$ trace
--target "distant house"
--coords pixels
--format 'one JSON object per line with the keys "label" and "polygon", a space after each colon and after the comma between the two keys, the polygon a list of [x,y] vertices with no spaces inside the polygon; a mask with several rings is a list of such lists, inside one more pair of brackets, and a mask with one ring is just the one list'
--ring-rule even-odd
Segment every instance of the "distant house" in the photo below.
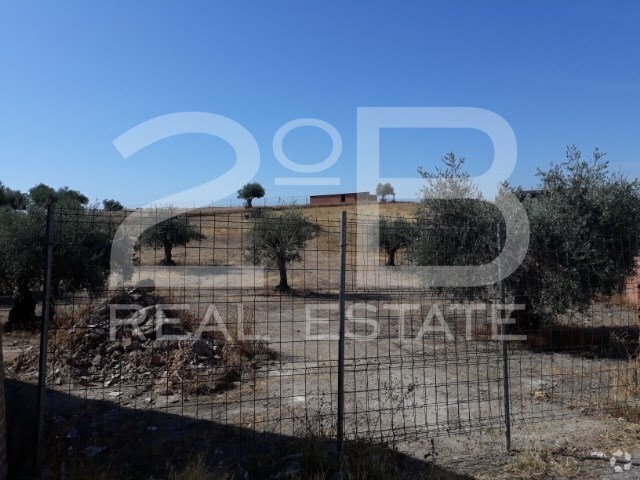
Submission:
{"label": "distant house", "polygon": [[377,197],[367,192],[354,192],[350,193],[343,193],[319,195],[314,195],[310,196],[310,205],[323,205],[346,204],[351,204],[367,202],[373,202],[377,201]]}

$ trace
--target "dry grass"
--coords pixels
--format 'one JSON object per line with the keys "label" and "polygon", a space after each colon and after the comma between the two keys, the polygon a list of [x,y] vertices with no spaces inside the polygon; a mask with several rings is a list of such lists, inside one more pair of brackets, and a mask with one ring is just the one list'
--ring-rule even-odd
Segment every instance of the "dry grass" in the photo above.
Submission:
{"label": "dry grass", "polygon": [[355,205],[331,205],[309,206],[302,207],[303,213],[311,220],[316,219],[320,220],[339,221],[341,211],[346,211],[348,216],[353,215],[357,213],[363,215],[372,215],[376,213],[382,216],[397,217],[404,217],[409,218],[415,215],[416,204],[412,202],[391,202],[387,203],[375,203]]}
{"label": "dry grass", "polygon": [[[185,247],[173,249],[173,257],[178,265],[215,265],[236,266],[245,264],[243,251],[244,239],[251,225],[251,215],[258,211],[257,207],[251,210],[242,208],[207,208],[188,213],[191,223],[199,228],[206,238],[199,242],[192,242]],[[303,213],[310,221],[326,227],[318,236],[317,244],[309,243],[309,250],[319,249],[320,251],[337,250],[339,239],[339,228],[340,212],[344,210],[350,215],[357,213],[371,216],[377,209],[379,215],[394,217],[413,217],[416,204],[408,202],[393,202],[391,203],[348,205],[300,206]],[[157,265],[163,257],[162,248],[142,247],[140,254],[141,265]],[[271,207],[277,210],[286,207]],[[349,240],[355,241],[355,237]]]}
{"label": "dry grass", "polygon": [[558,478],[564,478],[569,479],[573,478],[580,479],[585,478],[581,472],[580,463],[573,457],[560,455],[541,449],[534,448],[517,452],[511,457],[506,465],[502,465],[498,468],[481,474],[477,476],[478,480],[514,480]]}
{"label": "dry grass", "polygon": [[[339,231],[340,211],[347,210],[351,222],[356,212],[366,215],[372,215],[377,208],[379,215],[390,216],[413,217],[415,209],[415,203],[399,202],[395,203],[346,205],[301,206],[302,213],[310,221],[321,227],[315,237],[308,242],[300,262],[292,262],[288,267],[291,288],[310,291],[324,291],[337,289],[337,277],[332,270],[338,269],[339,255]],[[249,266],[245,257],[247,236],[251,226],[251,217],[259,209],[229,208],[209,208],[194,211],[189,214],[191,223],[200,229],[207,238],[198,242],[191,242],[187,246],[174,248],[172,254],[177,265],[204,266]],[[148,266],[158,265],[164,255],[161,248],[142,246],[138,254],[141,265]],[[267,289],[273,290],[278,281],[278,272],[274,269],[266,269]],[[363,240],[362,232],[356,233],[356,228],[348,228],[348,245],[355,246],[358,240]],[[356,263],[356,249],[349,247],[347,262],[351,265]],[[380,262],[384,264],[385,256],[381,251]],[[276,209],[281,209],[286,207],[272,207]]]}
{"label": "dry grass", "polygon": [[629,404],[627,403],[640,400],[640,383],[639,379],[640,371],[640,365],[637,359],[631,358],[626,362],[619,364],[617,369],[613,371],[612,378],[612,383],[613,397],[614,401]]}

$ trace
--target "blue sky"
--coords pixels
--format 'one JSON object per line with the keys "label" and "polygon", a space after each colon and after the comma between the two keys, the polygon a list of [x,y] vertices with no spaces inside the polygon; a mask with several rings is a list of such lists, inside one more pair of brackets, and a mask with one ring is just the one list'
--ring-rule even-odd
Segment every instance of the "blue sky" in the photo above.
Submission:
{"label": "blue sky", "polygon": [[[531,187],[536,169],[562,160],[565,144],[576,144],[587,154],[595,145],[606,151],[613,166],[633,177],[640,175],[640,30],[640,4],[632,2],[568,2],[286,1],[173,2],[5,1],[0,3],[0,180],[11,187],[25,190],[39,182],[79,189],[93,199],[116,198],[129,206],[138,206],[197,185],[223,174],[235,163],[234,151],[221,139],[193,134],[165,139],[124,160],[111,141],[132,127],[157,116],[182,111],[205,111],[230,117],[248,129],[260,147],[261,163],[255,180],[263,183],[270,198],[354,190],[356,183],[356,108],[368,106],[456,106],[484,108],[498,113],[511,124],[518,142],[518,162],[510,182]],[[381,136],[381,172],[388,176],[415,176],[418,164],[430,169],[449,150],[467,157],[470,172],[478,175],[489,167],[493,151],[490,140],[478,130],[384,130]],[[344,151],[334,166],[318,175],[341,178],[341,186],[275,186],[274,177],[296,176],[274,159],[272,137],[284,123],[307,116],[331,123],[341,134]],[[297,163],[318,163],[332,150],[328,137],[318,129],[300,128],[285,138],[284,151]]]}

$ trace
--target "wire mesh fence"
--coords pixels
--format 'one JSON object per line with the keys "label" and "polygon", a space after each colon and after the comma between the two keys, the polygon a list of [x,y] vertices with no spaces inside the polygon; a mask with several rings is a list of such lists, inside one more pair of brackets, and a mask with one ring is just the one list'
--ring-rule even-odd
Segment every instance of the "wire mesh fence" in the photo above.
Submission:
{"label": "wire mesh fence", "polygon": [[[595,412],[612,412],[639,406],[637,297],[638,281],[629,263],[636,251],[636,239],[605,238],[606,249],[616,249],[609,265],[585,256],[586,273],[565,268],[561,238],[536,238],[533,231],[531,245],[543,245],[556,268],[545,277],[506,280],[507,302],[525,306],[512,314],[513,323],[503,328],[499,283],[482,288],[444,289],[430,286],[417,268],[406,240],[390,247],[378,219],[351,213],[347,220],[345,262],[344,390],[339,390],[340,260],[340,218],[314,218],[314,209],[301,209],[288,217],[288,210],[239,209],[221,212],[211,209],[184,212],[75,210],[56,209],[52,301],[46,370],[47,401],[45,406],[49,442],[73,443],[78,438],[88,439],[88,455],[101,449],[150,443],[157,455],[166,455],[166,439],[211,448],[235,436],[254,443],[305,436],[334,436],[342,420],[346,439],[365,438],[390,441],[504,428],[509,408],[509,424],[524,424]],[[443,247],[432,261],[445,263],[463,235],[474,235],[472,226],[432,226],[407,219],[385,231],[393,238],[426,239]],[[37,381],[38,354],[35,349],[17,356],[7,367],[7,376],[29,383]],[[547,308],[568,290],[588,300],[579,307]],[[128,228],[131,239],[123,257],[115,258],[111,244]],[[500,252],[498,243],[488,243],[486,252],[463,259],[478,265]],[[608,290],[598,278],[604,269],[620,272]],[[344,417],[338,417],[339,395],[344,399]],[[519,337],[506,343],[501,333]]]}

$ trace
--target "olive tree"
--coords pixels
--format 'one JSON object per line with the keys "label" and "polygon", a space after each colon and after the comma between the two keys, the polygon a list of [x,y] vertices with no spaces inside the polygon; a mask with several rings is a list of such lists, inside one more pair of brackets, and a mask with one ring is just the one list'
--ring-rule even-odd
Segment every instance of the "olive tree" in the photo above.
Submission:
{"label": "olive tree", "polygon": [[18,190],[13,190],[7,187],[0,181],[0,207],[5,206],[18,210],[22,210],[26,208],[28,204],[28,196]]}
{"label": "olive tree", "polygon": [[525,304],[528,308],[522,316],[524,323],[535,329],[571,309],[582,310],[589,307],[594,296],[608,296],[624,288],[624,281],[635,269],[635,259],[640,252],[640,182],[611,171],[604,153],[595,148],[591,159],[585,160],[575,145],[567,148],[565,161],[538,172],[540,182],[536,195],[525,196],[523,203],[528,215],[532,233],[528,253],[520,268],[506,280],[507,286],[517,303]]}
{"label": "olive tree", "polygon": [[43,273],[44,237],[45,225],[43,212],[32,208],[25,213],[3,206],[0,210],[0,291],[13,291],[13,305],[9,313],[9,329],[15,326],[33,327],[36,321],[35,306],[31,289],[37,288],[41,285]]}
{"label": "olive tree", "polygon": [[385,266],[395,266],[396,255],[399,250],[410,246],[414,236],[414,225],[402,217],[394,218],[381,217],[377,225],[379,246],[385,252],[386,256]]}
{"label": "olive tree", "polygon": [[288,283],[287,270],[287,263],[301,259],[301,254],[306,244],[314,235],[316,227],[306,219],[298,208],[290,207],[279,213],[267,208],[259,218],[254,218],[248,236],[246,258],[254,265],[262,265],[278,268],[280,280],[276,290],[281,291],[289,291],[290,287]]}
{"label": "olive tree", "polygon": [[386,202],[386,197],[391,196],[395,197],[395,191],[393,187],[390,183],[378,183],[377,187],[376,188],[376,195],[380,197],[381,197],[382,202]]}
{"label": "olive tree", "polygon": [[258,198],[262,198],[266,194],[264,187],[260,183],[256,182],[246,183],[241,189],[238,190],[238,198],[245,200],[247,208],[252,208],[252,203],[253,199]]}
{"label": "olive tree", "polygon": [[56,195],[55,189],[43,183],[41,183],[29,189],[29,196],[32,202],[36,205],[40,206],[44,206],[55,199]]}
{"label": "olive tree", "polygon": [[458,157],[453,153],[449,153],[441,158],[444,167],[435,167],[434,172],[428,172],[419,167],[418,171],[425,180],[425,186],[421,192],[423,196],[416,210],[416,223],[415,238],[409,251],[409,256],[415,264],[440,266],[453,265],[480,265],[491,261],[497,254],[496,228],[497,210],[487,202],[464,168],[466,158]]}
{"label": "olive tree", "polygon": [[79,208],[87,206],[89,202],[89,198],[79,191],[71,189],[65,186],[56,190],[46,184],[40,183],[29,190],[29,196],[33,204],[37,206],[43,207],[49,203],[54,202],[59,206],[66,208]]}
{"label": "olive tree", "polygon": [[[99,211],[88,209],[60,211],[56,217],[56,234],[53,261],[52,287],[54,301],[65,292],[84,290],[92,294],[104,288],[108,275],[111,241],[116,228],[111,224],[113,219],[103,217]],[[46,213],[43,208],[33,205],[25,211],[17,211],[5,207],[0,209],[0,290],[14,290],[13,305],[9,315],[9,327],[31,327],[36,319],[32,292],[42,288],[44,277],[44,262],[46,219]]]}
{"label": "olive tree", "polygon": [[164,251],[164,257],[160,262],[161,265],[176,265],[172,258],[172,249],[179,246],[185,246],[192,241],[200,241],[206,238],[199,229],[190,223],[189,218],[186,214],[180,214],[167,219],[154,225],[150,228],[144,231],[140,237],[140,243],[155,248],[162,247]]}
{"label": "olive tree", "polygon": [[89,198],[77,190],[70,189],[69,187],[62,187],[57,190],[55,194],[55,200],[57,204],[62,207],[69,208],[77,208],[87,206],[89,202]]}
{"label": "olive tree", "polygon": [[111,211],[120,211],[124,210],[124,207],[122,203],[116,200],[112,199],[104,199],[102,202],[104,210]]}
{"label": "olive tree", "polygon": [[[634,271],[636,257],[640,252],[640,182],[610,171],[603,153],[596,149],[591,160],[584,160],[576,147],[568,147],[565,161],[538,172],[540,182],[533,194],[525,194],[521,188],[509,189],[521,197],[529,220],[531,233],[528,252],[520,266],[505,281],[508,294],[514,302],[526,306],[525,312],[519,314],[518,322],[521,327],[538,328],[544,324],[553,322],[562,314],[572,309],[586,309],[596,295],[609,295],[623,288],[625,278]],[[488,263],[498,256],[496,236],[498,222],[504,222],[494,207],[482,201],[482,196],[463,168],[464,160],[449,154],[443,158],[446,167],[431,174],[420,170],[427,182],[425,198],[419,203],[417,236],[410,248],[410,257],[417,265],[471,265]],[[481,294],[483,289],[465,288],[464,293]]]}

